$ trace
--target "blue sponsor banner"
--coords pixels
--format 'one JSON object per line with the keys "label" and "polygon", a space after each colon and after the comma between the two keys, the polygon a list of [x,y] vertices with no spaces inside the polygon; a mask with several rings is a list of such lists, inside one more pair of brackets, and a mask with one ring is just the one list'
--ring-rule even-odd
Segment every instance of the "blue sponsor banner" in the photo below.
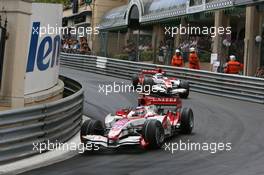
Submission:
{"label": "blue sponsor banner", "polygon": [[[26,71],[29,72],[33,72],[36,68],[40,71],[44,71],[48,69],[49,68],[53,68],[55,64],[55,62],[57,66],[59,62],[60,44],[60,35],[56,35],[53,40],[52,36],[48,36],[44,37],[41,41],[39,41],[40,37],[40,26],[41,28],[40,22],[33,22],[29,50],[27,67]],[[46,63],[44,62],[46,59]]]}

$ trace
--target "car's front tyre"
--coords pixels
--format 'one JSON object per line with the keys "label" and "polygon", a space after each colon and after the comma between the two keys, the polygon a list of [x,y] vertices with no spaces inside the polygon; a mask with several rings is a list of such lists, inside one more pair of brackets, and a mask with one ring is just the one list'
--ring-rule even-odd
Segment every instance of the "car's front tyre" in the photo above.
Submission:
{"label": "car's front tyre", "polygon": [[104,135],[104,127],[101,121],[95,120],[87,120],[82,124],[80,134],[82,143],[84,143],[85,142],[83,138],[81,137],[88,135]]}
{"label": "car's front tyre", "polygon": [[186,89],[186,92],[182,93],[179,94],[180,98],[187,99],[189,95],[190,89],[189,82],[185,81],[181,80],[183,81],[180,81],[180,86],[179,84],[180,88]]}
{"label": "car's front tyre", "polygon": [[164,129],[161,123],[157,120],[147,120],[144,125],[142,132],[143,137],[145,141],[149,144],[148,148],[155,149],[161,148],[163,144],[165,138]]}

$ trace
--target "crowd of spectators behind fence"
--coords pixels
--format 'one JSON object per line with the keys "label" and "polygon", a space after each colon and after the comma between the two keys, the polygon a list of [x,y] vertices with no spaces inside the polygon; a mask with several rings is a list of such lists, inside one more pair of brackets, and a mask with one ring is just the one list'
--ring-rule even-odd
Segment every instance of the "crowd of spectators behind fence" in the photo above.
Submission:
{"label": "crowd of spectators behind fence", "polygon": [[186,52],[188,52],[190,48],[197,48],[197,50],[201,50],[209,52],[211,52],[212,40],[210,37],[204,37],[194,36],[187,39],[186,39],[181,43],[180,44],[180,45],[176,47],[180,49],[181,49],[183,53]]}
{"label": "crowd of spectators behind fence", "polygon": [[64,38],[62,41],[62,51],[67,53],[71,53],[86,54],[91,54],[91,50],[89,46],[86,38],[82,37],[78,39],[70,38]]}
{"label": "crowd of spectators behind fence", "polygon": [[[212,41],[207,38],[197,37],[190,37],[189,40],[186,40],[181,43],[180,44],[177,48],[181,50],[184,61],[188,60],[189,49],[192,47],[197,49],[197,51],[201,50],[210,52],[211,48],[210,49],[211,43]],[[72,38],[64,38],[62,41],[62,51],[68,53],[86,54],[88,55],[92,54],[91,50],[89,46],[86,38],[83,37],[78,39]],[[123,52],[127,53],[128,55],[128,60],[133,61],[137,61],[137,50],[141,51],[150,51],[153,49],[151,45],[152,44],[139,45],[138,49],[136,48],[136,44],[132,42],[131,41],[128,45],[123,48]],[[169,50],[168,45],[164,44],[167,42],[161,42],[159,46],[158,55],[158,62],[160,63],[164,63],[166,59],[166,55],[170,52],[167,51]],[[264,78],[264,67],[262,67],[258,69],[256,73],[255,76],[260,78]]]}
{"label": "crowd of spectators behind fence", "polygon": [[188,60],[189,52],[190,48],[194,48],[199,52],[205,52],[209,53],[211,52],[211,48],[212,42],[211,38],[195,36],[194,36],[187,39],[186,39],[178,45],[176,46],[174,46],[170,43],[172,42],[165,41],[161,41],[159,45],[158,52],[158,62],[161,64],[170,64],[170,60],[174,54],[175,49],[179,49],[181,51],[184,61],[187,62]]}

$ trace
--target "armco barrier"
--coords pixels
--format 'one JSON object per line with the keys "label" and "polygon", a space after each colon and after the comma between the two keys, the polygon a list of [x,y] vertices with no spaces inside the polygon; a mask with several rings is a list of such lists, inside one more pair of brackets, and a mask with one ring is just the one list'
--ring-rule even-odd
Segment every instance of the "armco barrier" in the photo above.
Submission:
{"label": "armco barrier", "polygon": [[65,83],[64,98],[54,102],[21,109],[0,112],[0,163],[3,163],[28,156],[38,153],[37,151],[32,144],[52,142],[65,142],[75,135],[79,130],[81,125],[83,109],[83,93],[82,86],[76,81],[61,76],[60,79]]}
{"label": "armco barrier", "polygon": [[[194,91],[208,94],[227,97],[248,101],[260,103],[264,103],[264,79],[257,78],[244,76],[223,74],[221,73],[215,73],[206,71],[186,69],[187,68],[175,68],[175,67],[159,65],[159,67],[163,68],[166,72],[168,76],[174,76],[189,81],[191,85],[191,90]],[[62,66],[73,68],[79,70],[121,78],[126,79],[130,79],[131,75],[135,74],[139,72],[143,69],[152,69],[157,67],[157,65],[137,62],[133,62],[101,57],[82,55],[71,54],[67,54],[63,53],[61,56],[61,62]]]}

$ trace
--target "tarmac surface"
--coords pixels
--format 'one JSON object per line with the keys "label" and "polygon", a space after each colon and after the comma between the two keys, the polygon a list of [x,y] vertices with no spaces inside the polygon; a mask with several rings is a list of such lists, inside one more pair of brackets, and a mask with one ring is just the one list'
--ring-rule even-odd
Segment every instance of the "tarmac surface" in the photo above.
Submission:
{"label": "tarmac surface", "polygon": [[[119,175],[124,174],[160,175],[164,174],[191,175],[260,175],[264,174],[264,139],[263,135],[264,131],[264,105],[236,100],[197,93],[192,92],[189,99],[183,101],[184,106],[192,108],[194,112],[195,122],[194,134],[190,135],[179,135],[165,142],[168,146],[169,143],[176,145],[180,143],[198,143],[201,145],[210,145],[210,150],[203,149],[199,151],[195,150],[175,151],[173,154],[164,148],[159,150],[146,151],[133,148],[115,150],[101,150],[95,153],[81,154],[62,162],[38,169],[24,173],[24,175],[84,175],[112,174]],[[106,95],[99,91],[99,85],[113,84],[114,81],[120,83],[129,83],[128,81],[110,77],[64,68],[62,68],[61,73],[82,83],[85,91],[85,101],[84,114],[94,119],[103,120],[108,113],[113,113],[117,109],[130,106],[135,106],[137,102],[137,94],[133,93],[114,93]],[[218,149],[216,153],[212,153],[216,144],[221,145],[221,149]],[[229,142],[232,149],[228,151],[226,146]],[[225,150],[221,151],[224,143]]]}

